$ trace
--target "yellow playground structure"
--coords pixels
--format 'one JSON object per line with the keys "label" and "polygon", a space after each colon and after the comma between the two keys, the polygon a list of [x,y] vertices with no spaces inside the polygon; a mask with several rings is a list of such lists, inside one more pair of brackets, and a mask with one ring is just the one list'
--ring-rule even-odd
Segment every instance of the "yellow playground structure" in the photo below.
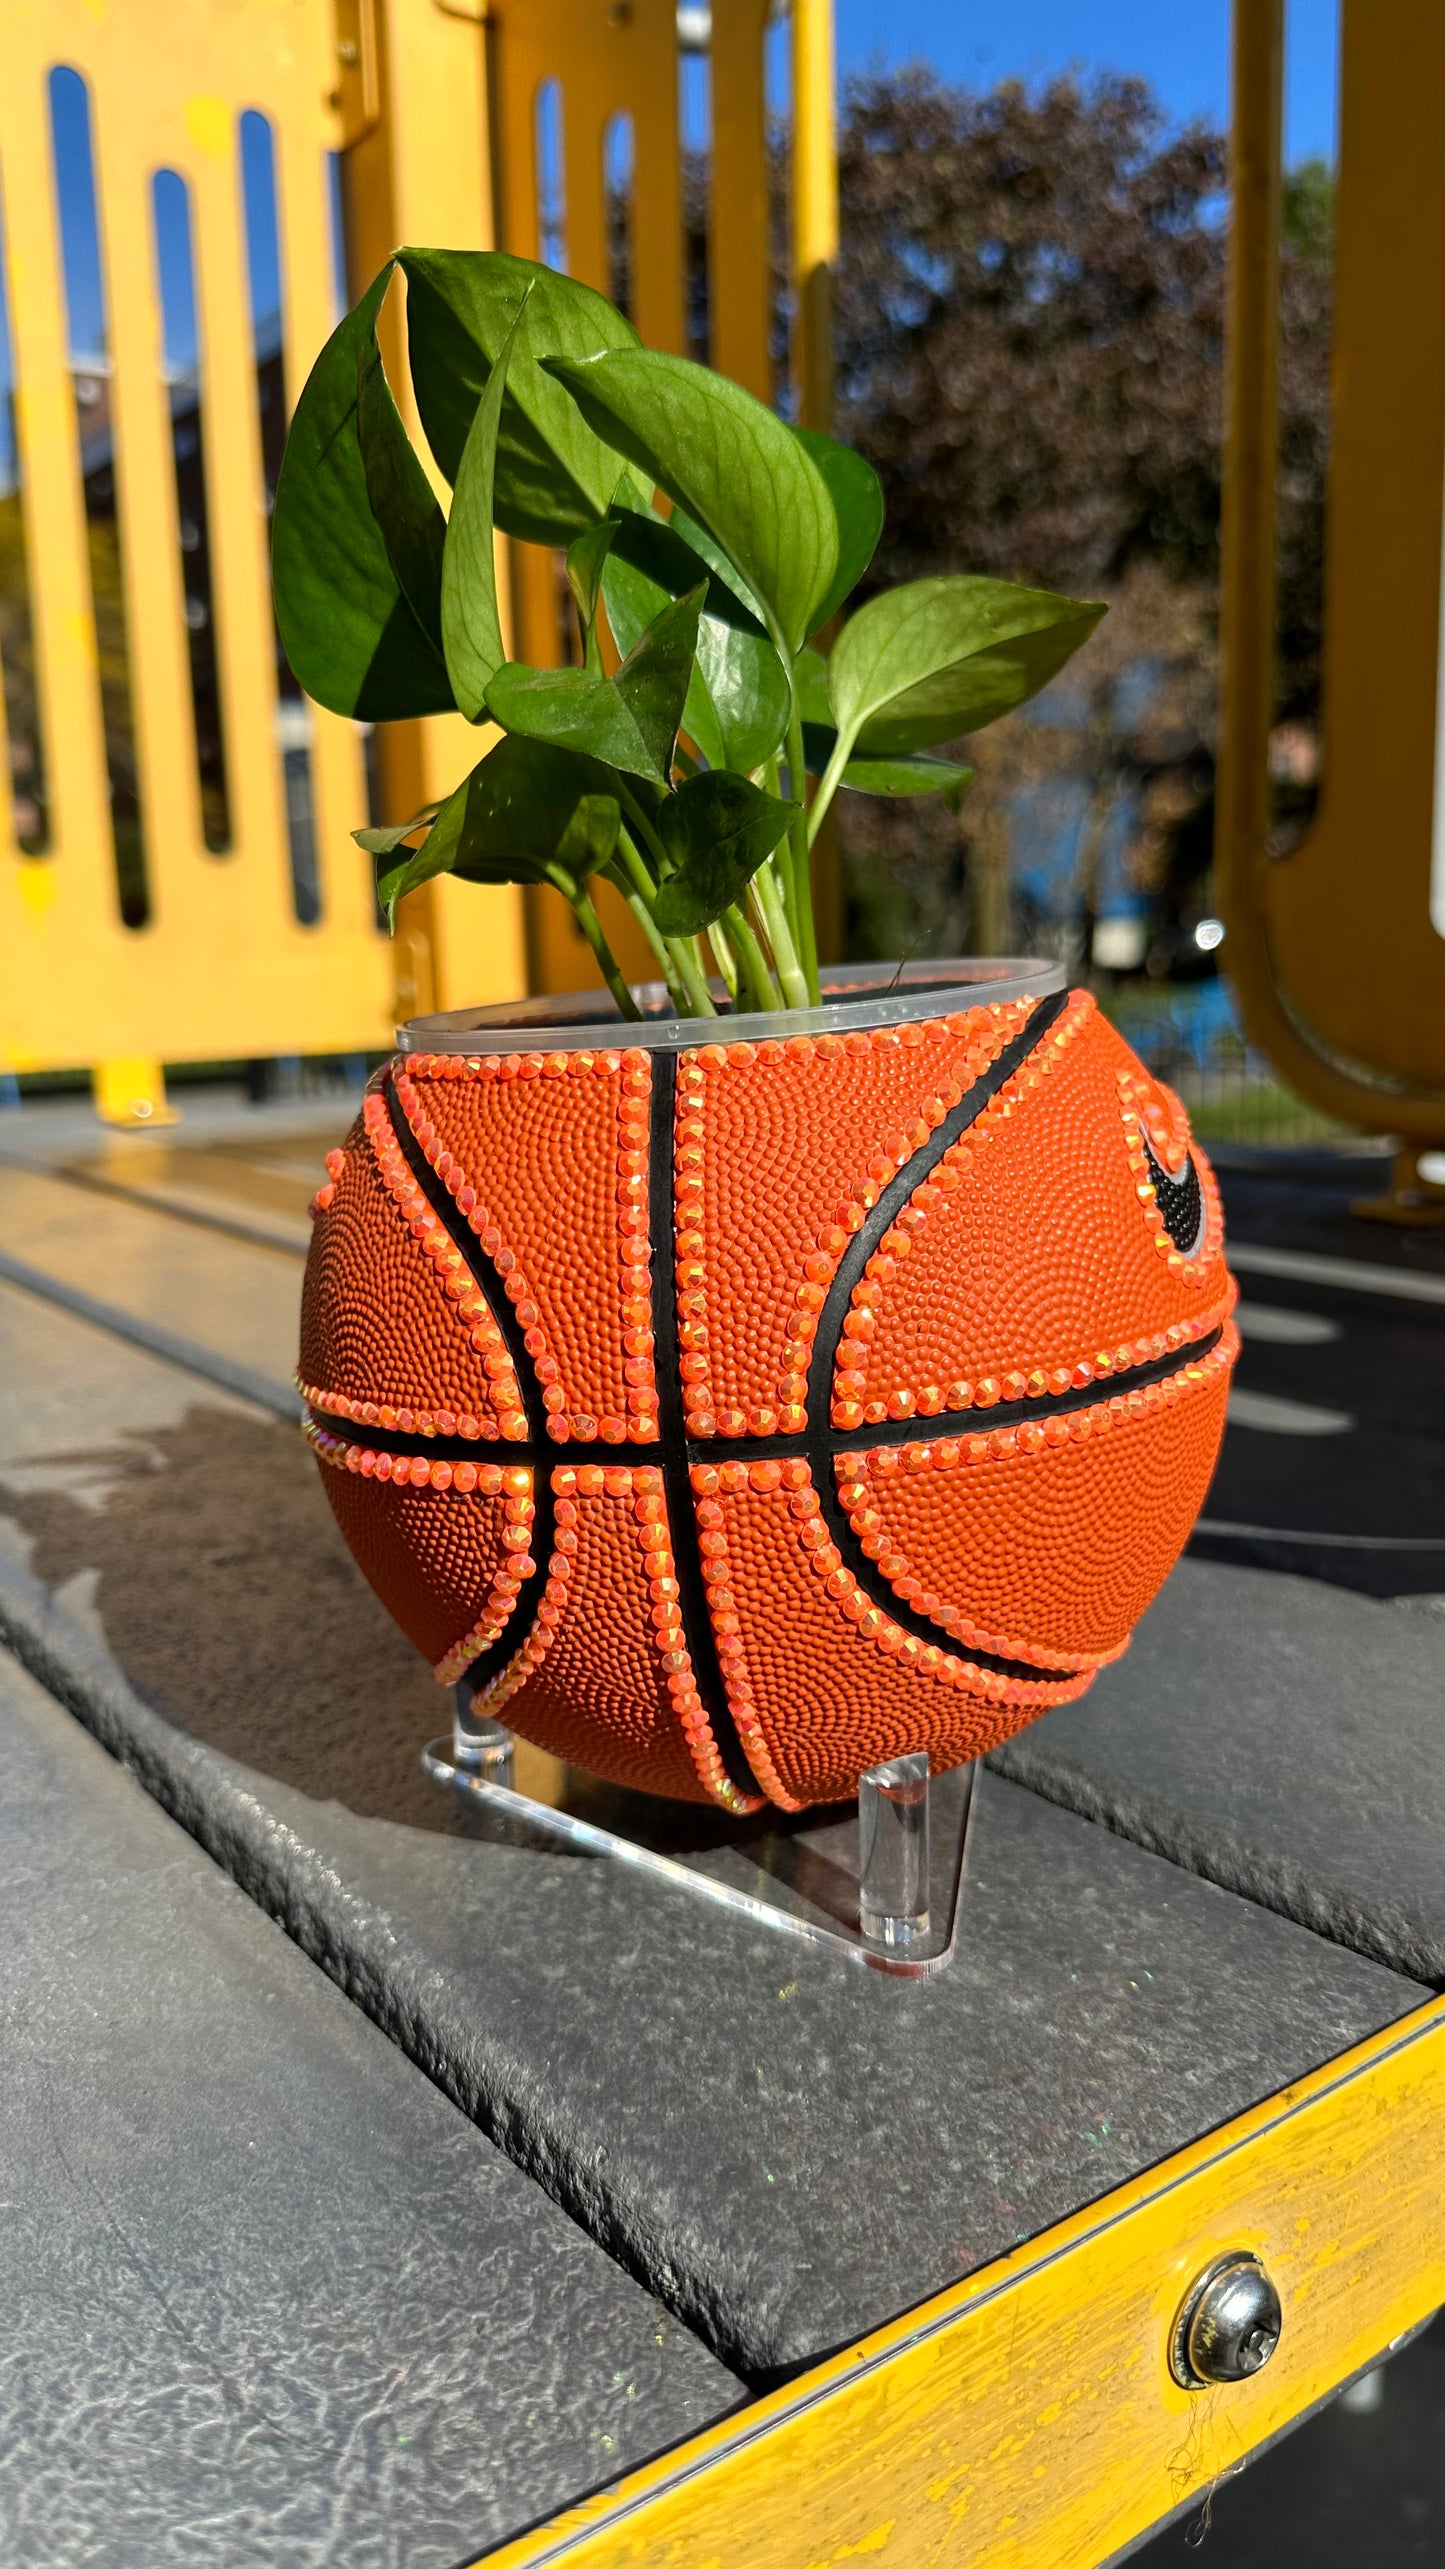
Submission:
{"label": "yellow playground structure", "polygon": [[[804,419],[826,417],[835,206],[829,0],[798,0],[786,22],[768,0],[679,9],[667,0],[351,0],[0,0],[0,208],[5,248],[0,340],[13,386],[13,431],[0,447],[0,576],[7,740],[0,746],[0,1072],[90,1065],[102,1114],[128,1122],[165,1112],[161,1062],[385,1048],[397,1014],[589,980],[582,944],[554,896],[433,884],[412,900],[393,947],[381,927],[351,827],[444,793],[476,755],[459,716],[425,721],[373,743],[302,698],[280,663],[268,591],[267,517],[287,411],[334,321],[398,241],[501,247],[551,259],[627,302],[650,343],[688,351],[684,73],[694,56],[728,218],[707,227],[710,358],[764,397],[771,393],[768,126],[791,115],[789,254],[795,291],[790,364]],[[515,648],[540,662],[558,656],[558,606],[549,557],[514,565]]]}
{"label": "yellow playground structure", "polygon": [[[830,289],[836,234],[831,0],[226,0],[0,0],[0,667],[0,1072],[90,1066],[101,1112],[124,1122],[164,1113],[162,1062],[384,1048],[397,1015],[591,979],[585,947],[555,895],[434,883],[410,898],[394,944],[383,935],[352,826],[404,814],[451,785],[476,747],[454,715],[371,738],[307,703],[280,660],[267,587],[267,514],[289,405],[336,316],[400,240],[500,247],[550,259],[625,301],[649,342],[697,353],[700,260],[710,361],[766,397],[785,362],[802,418],[821,425],[830,411]],[[1218,873],[1230,965],[1251,1037],[1317,1105],[1407,1144],[1406,1189],[1421,1151],[1445,1140],[1445,793],[1437,770],[1445,424],[1445,269],[1438,254],[1445,26],[1437,0],[1345,0],[1322,795],[1315,826],[1289,855],[1271,852],[1268,765],[1273,693],[1273,501],[1284,0],[1238,0]],[[512,548],[513,647],[534,663],[559,651],[558,588],[551,558]]]}

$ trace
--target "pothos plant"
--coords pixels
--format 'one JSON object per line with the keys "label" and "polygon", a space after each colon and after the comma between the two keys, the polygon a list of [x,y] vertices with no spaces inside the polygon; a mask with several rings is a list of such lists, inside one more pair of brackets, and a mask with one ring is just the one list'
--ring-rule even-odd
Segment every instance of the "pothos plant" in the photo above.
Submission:
{"label": "pothos plant", "polygon": [[[828,436],[793,426],[718,372],[642,345],[624,314],[583,284],[510,254],[401,248],[322,349],[293,418],[274,510],[273,565],[279,629],[295,676],[321,705],[368,723],[456,711],[489,735],[483,755],[448,798],[393,828],[360,830],[389,920],[407,891],[445,872],[476,882],[551,883],[570,903],[623,1015],[639,1014],[593,906],[593,880],[613,883],[640,925],[678,1012],[801,1008],[820,999],[809,852],[838,791],[959,796],[972,772],[937,749],[994,721],[1045,686],[1090,632],[1103,607],[978,576],[929,576],[881,592],[836,624],[873,557],[885,514],[879,481],[862,456]],[[580,635],[580,665],[539,670],[508,659],[496,566],[495,533],[563,552]],[[389,388],[378,345],[377,319],[395,268],[406,277],[407,352],[416,413],[451,505],[445,514]]]}

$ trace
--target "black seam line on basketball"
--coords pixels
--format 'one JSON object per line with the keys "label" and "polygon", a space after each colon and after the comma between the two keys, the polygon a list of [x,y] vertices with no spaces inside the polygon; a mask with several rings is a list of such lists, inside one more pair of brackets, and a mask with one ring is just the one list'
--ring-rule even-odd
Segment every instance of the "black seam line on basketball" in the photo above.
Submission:
{"label": "black seam line on basketball", "polygon": [[688,1448],[695,1462],[781,1462],[789,1453],[812,1459],[812,1449],[823,1443],[835,1457],[863,1449],[910,1444],[937,1444],[941,1436],[987,1436],[993,1428],[1025,1426],[1029,1418],[1067,1418],[1072,1410],[1096,1410],[1119,1392],[1140,1392],[1148,1382],[1165,1382],[1215,1351],[1224,1330],[1213,1328],[1191,1346],[1180,1346],[1172,1356],[1152,1356],[1148,1364],[1131,1364],[1128,1371],[1102,1375],[1062,1392],[1040,1392],[1037,1400],[1002,1400],[991,1410],[933,1410],[932,1418],[883,1418],[860,1428],[808,1428],[802,1436],[728,1436],[728,1441],[697,1440]]}
{"label": "black seam line on basketball", "polygon": [[[858,1440],[839,1435],[832,1456],[822,1461],[809,1457],[823,1515],[838,1550],[860,1589],[897,1624],[923,1642],[946,1648],[995,1674],[1032,1683],[1063,1684],[1082,1672],[1053,1670],[972,1647],[951,1633],[947,1625],[917,1609],[897,1594],[867,1555],[839,1495],[833,1463],[839,1454],[856,1450]],[[1048,1404],[1033,1404],[1034,1417],[1102,1406],[1113,1396],[1115,1377]],[[1131,1389],[1185,1370],[1178,1356],[1135,1368],[1128,1379]],[[986,1413],[990,1428],[1030,1415],[1028,1405],[1014,1404],[1007,1416],[1001,1409]],[[1217,1332],[1197,1353],[1206,1354],[1221,1333]]]}
{"label": "black seam line on basketball", "polygon": [[[883,1188],[879,1199],[841,1257],[819,1317],[807,1393],[809,1423],[802,1441],[826,1528],[860,1590],[896,1624],[932,1646],[947,1646],[947,1629],[917,1615],[885,1583],[875,1584],[876,1573],[853,1530],[839,1497],[833,1464],[838,1452],[852,1450],[831,1426],[831,1412],[836,1350],[855,1285],[887,1229],[950,1148],[1046,1036],[1067,1003],[1068,993],[1062,990],[1041,1001],[989,1069],[962,1096],[930,1137]],[[971,1660],[997,1674],[1040,1682],[1037,1670],[980,1652],[969,1652]]]}
{"label": "black seam line on basketball", "polygon": [[[1032,1052],[1068,1002],[1066,989],[1040,1000],[1018,1034],[1003,1049],[993,1064],[962,1096],[927,1141],[915,1151],[880,1194],[878,1201],[844,1250],[819,1315],[807,1387],[809,1420],[820,1424],[831,1416],[835,1355],[854,1287],[885,1232],[941,1159]],[[811,1424],[804,1441],[811,1442],[817,1430]]]}
{"label": "black seam line on basketball", "polygon": [[[459,1250],[471,1275],[483,1294],[509,1352],[530,1433],[526,1452],[503,1440],[498,1460],[534,1466],[539,1412],[524,1333],[504,1289],[504,1281],[430,1165],[388,1080],[383,1095],[393,1135],[420,1189]],[[545,1564],[554,1550],[555,1503],[550,1474],[534,1468],[530,1548],[536,1567],[521,1589],[500,1637],[470,1662],[460,1680],[474,1695],[507,1665],[532,1634],[545,1586]]]}
{"label": "black seam line on basketball", "polygon": [[[984,1409],[953,1410],[870,1423],[847,1431],[825,1426],[824,1435],[833,1456],[857,1450],[896,1447],[991,1431],[1105,1404],[1111,1397],[1169,1379],[1210,1355],[1220,1342],[1223,1327],[1217,1327],[1185,1348],[1066,1391]],[[564,1465],[570,1456],[636,1467],[657,1449],[621,1448],[604,1440],[549,1445],[545,1452],[529,1443],[414,1435],[362,1424],[317,1411],[314,1423],[345,1441],[392,1453],[490,1464],[513,1460],[538,1467]],[[809,1458],[810,1439],[803,1434],[687,1440],[689,1463]]]}
{"label": "black seam line on basketball", "polygon": [[659,1435],[657,1458],[662,1473],[683,1637],[724,1770],[735,1787],[750,1798],[764,1798],[745,1753],[728,1703],[702,1569],[682,1404],[675,1265],[674,1164],[676,1057],[665,1053],[653,1055],[649,1126],[648,1220],[652,1256],[651,1295]]}

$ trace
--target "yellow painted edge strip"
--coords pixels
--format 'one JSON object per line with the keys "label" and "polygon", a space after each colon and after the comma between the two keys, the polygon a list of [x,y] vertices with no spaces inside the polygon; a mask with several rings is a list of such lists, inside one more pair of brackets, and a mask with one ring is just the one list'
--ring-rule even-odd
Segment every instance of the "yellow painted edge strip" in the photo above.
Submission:
{"label": "yellow painted edge strip", "polygon": [[[792,2384],[486,2558],[492,2569],[824,2569],[861,2556],[902,2564],[987,2563],[989,2569],[1077,2569],[1106,2560],[1276,2435],[1445,2300],[1445,2002],[1436,2000]],[[1260,2252],[1280,2287],[1286,2320],[1279,2353],[1260,2376],[1224,2391],[1184,2393],[1167,2374],[1168,2325],[1194,2273],[1223,2247]]]}

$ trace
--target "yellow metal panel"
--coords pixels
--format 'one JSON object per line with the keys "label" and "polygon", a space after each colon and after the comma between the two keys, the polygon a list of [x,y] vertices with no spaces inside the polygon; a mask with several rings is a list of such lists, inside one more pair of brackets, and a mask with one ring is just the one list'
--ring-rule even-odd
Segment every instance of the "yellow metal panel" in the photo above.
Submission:
{"label": "yellow metal panel", "polygon": [[538,256],[537,94],[549,79],[558,83],[564,157],[566,265],[570,273],[604,293],[609,291],[603,146],[605,129],[614,114],[629,113],[633,121],[634,165],[632,231],[635,324],[649,345],[682,350],[682,232],[678,140],[678,75],[674,0],[635,0],[624,10],[607,0],[499,0],[493,18],[502,243],[526,256]]}
{"label": "yellow metal panel", "polygon": [[[361,292],[391,249],[403,242],[483,249],[494,245],[484,32],[472,19],[442,10],[434,0],[378,0],[375,22],[381,125],[358,156],[353,189],[353,292]],[[397,1013],[422,1006],[450,1007],[495,1002],[519,995],[527,986],[523,898],[513,886],[482,887],[439,880],[409,904],[397,961]],[[483,753],[489,737],[450,714],[403,727],[386,744],[387,801],[394,819],[450,791]],[[424,448],[401,352],[399,288],[386,352],[394,388],[413,434]]]}
{"label": "yellow metal panel", "polygon": [[710,363],[764,401],[772,400],[772,371],[769,347],[770,285],[767,158],[763,50],[770,0],[718,0],[713,10],[712,86],[713,152],[713,199],[709,246]]}
{"label": "yellow metal panel", "polygon": [[[1094,2569],[1241,2462],[1445,2302],[1445,2237],[1438,2215],[1445,2164],[1445,2004],[1436,2002],[744,2413],[488,2558],[495,2569],[836,2569],[859,2558],[910,2569]],[[1250,2381],[1204,2393],[1181,2390],[1167,2368],[1171,2324],[1192,2281],[1218,2254],[1241,2247],[1260,2255],[1282,2295],[1284,2330],[1274,2361]]]}
{"label": "yellow metal panel", "polygon": [[1224,685],[1216,862],[1230,961],[1250,1031],[1297,1087],[1330,1112],[1420,1141],[1445,1139],[1445,934],[1431,921],[1430,885],[1437,785],[1442,497],[1445,481],[1445,17],[1436,0],[1344,0],[1335,295],[1333,433],[1327,516],[1322,792],[1316,824],[1293,855],[1268,858],[1268,744],[1273,698],[1275,404],[1281,183],[1282,0],[1236,0],[1234,239],[1231,266],[1229,434],[1223,540]]}
{"label": "yellow metal panel", "polygon": [[[318,714],[312,759],[325,914],[315,929],[293,918],[275,728],[275,686],[235,126],[244,107],[265,111],[277,136],[289,390],[296,391],[331,321],[323,152],[333,140],[334,33],[325,0],[189,0],[151,15],[68,0],[0,0],[0,177],[5,188],[32,590],[55,852],[41,867],[0,848],[0,1056],[15,1067],[137,1056],[190,1057],[384,1045],[391,1016],[386,942],[374,927],[364,863],[346,837],[365,806],[355,729]],[[110,312],[117,472],[133,699],[154,917],[144,932],[118,924],[72,395],[66,368],[45,75],[59,62],[79,70],[89,89]],[[207,483],[234,848],[224,860],[208,856],[201,839],[168,420],[160,371],[149,187],[157,167],[178,169],[192,188],[202,330]]]}
{"label": "yellow metal panel", "polygon": [[[524,904],[515,892],[439,883],[412,899],[393,958],[374,921],[368,871],[348,837],[366,807],[356,729],[313,708],[310,758],[323,918],[310,928],[295,920],[282,779],[237,135],[243,109],[265,113],[275,141],[287,389],[293,400],[334,320],[324,153],[346,146],[355,289],[400,240],[537,250],[535,92],[552,75],[562,83],[569,265],[608,289],[604,133],[614,113],[633,119],[632,271],[635,318],[650,344],[683,346],[683,275],[674,0],[499,0],[490,20],[473,0],[96,0],[0,0],[0,183],[4,189],[38,684],[54,848],[43,863],[18,855],[7,793],[0,793],[0,1063],[7,1067],[382,1046],[394,1009],[502,998],[525,986]],[[117,907],[76,425],[64,340],[45,75],[63,61],[88,85],[110,313],[119,527],[152,921],[142,932],[123,928]],[[207,499],[232,845],[223,857],[206,851],[201,824],[168,408],[161,373],[150,189],[160,167],[178,170],[190,189],[200,330]],[[713,45],[717,161],[711,267],[715,360],[761,394],[769,390],[762,0],[717,0]],[[485,739],[453,717],[393,728],[377,745],[387,816],[398,817],[457,782]],[[514,548],[515,649],[546,662],[561,649],[554,564],[528,548]],[[558,903],[534,906],[527,935],[545,983],[596,978],[591,958]],[[635,975],[651,972],[650,951],[618,904],[617,946]],[[406,406],[398,292],[384,322],[393,381]],[[828,218],[815,185],[804,191],[813,246]],[[827,15],[805,0],[816,58]]]}
{"label": "yellow metal panel", "polygon": [[[603,151],[606,127],[616,113],[633,119],[634,168],[631,225],[634,321],[648,345],[684,350],[681,178],[675,0],[636,0],[625,10],[606,0],[498,0],[490,21],[499,242],[522,256],[540,256],[537,100],[544,83],[557,80],[563,145],[564,239],[568,271],[601,291],[610,292]],[[763,47],[769,0],[718,0],[711,17],[714,160],[709,255],[711,361],[764,399],[771,393]],[[528,896],[528,945],[533,983],[552,991],[597,984],[597,966],[561,897],[545,889]],[[556,565],[537,547],[511,548],[517,652],[535,665],[552,664],[562,655],[563,639]],[[623,904],[601,886],[598,901],[609,938],[629,978],[653,979],[656,959]]]}
{"label": "yellow metal panel", "polygon": [[[6,76],[0,83],[0,186],[3,190],[10,309],[16,361],[18,426],[40,719],[44,736],[52,847],[69,851],[68,865],[12,863],[0,850],[0,976],[17,969],[59,996],[62,968],[80,926],[114,918],[115,892],[77,431],[66,357],[56,205],[49,162],[45,51],[11,42],[8,28],[2,41]],[[19,1025],[0,981],[0,1060],[17,1069],[31,1065],[33,1029]]]}

